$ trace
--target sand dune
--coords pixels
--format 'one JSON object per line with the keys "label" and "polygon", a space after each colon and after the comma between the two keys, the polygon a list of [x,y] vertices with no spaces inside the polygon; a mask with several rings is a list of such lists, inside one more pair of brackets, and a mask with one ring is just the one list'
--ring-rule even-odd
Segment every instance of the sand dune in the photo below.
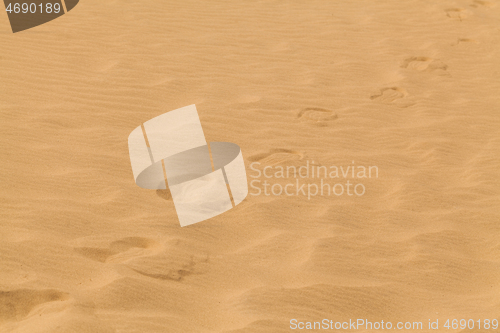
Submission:
{"label": "sand dune", "polygon": [[[30,333],[75,332],[220,332],[233,333],[290,332],[290,319],[302,321],[365,319],[373,321],[423,321],[426,333],[428,320],[441,322],[439,332],[452,331],[441,327],[447,319],[499,319],[500,307],[500,173],[500,79],[500,2],[496,0],[393,1],[199,1],[155,2],[86,0],[66,15],[41,26],[12,35],[6,15],[0,15],[0,129],[0,229],[0,332]],[[229,141],[241,146],[249,181],[268,179],[249,168],[307,166],[378,166],[378,177],[350,180],[363,183],[367,191],[361,196],[335,195],[253,195],[225,214],[181,229],[169,190],[145,191],[134,184],[127,146],[128,134],[143,122],[165,112],[196,103],[207,141]],[[271,178],[267,181],[284,186],[297,178]]]}

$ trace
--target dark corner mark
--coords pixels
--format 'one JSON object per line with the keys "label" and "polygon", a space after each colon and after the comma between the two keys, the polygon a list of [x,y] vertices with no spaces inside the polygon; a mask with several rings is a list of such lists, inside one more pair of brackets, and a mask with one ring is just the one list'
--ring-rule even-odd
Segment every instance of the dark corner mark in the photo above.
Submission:
{"label": "dark corner mark", "polygon": [[68,13],[78,4],[79,0],[4,0],[6,10],[11,26],[13,33],[18,32],[32,28],[48,22],[65,14],[64,8],[64,4]]}

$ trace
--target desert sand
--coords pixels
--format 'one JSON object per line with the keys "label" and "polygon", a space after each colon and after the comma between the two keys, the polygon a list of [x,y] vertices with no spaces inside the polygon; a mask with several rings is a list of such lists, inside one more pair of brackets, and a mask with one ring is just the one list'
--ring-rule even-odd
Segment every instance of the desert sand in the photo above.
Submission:
{"label": "desert sand", "polygon": [[[460,332],[442,327],[447,319],[500,319],[500,77],[500,4],[499,0],[386,1],[108,1],[84,0],[68,14],[36,28],[12,35],[6,14],[0,14],[0,206],[0,332],[31,333],[74,332],[82,333],[203,332],[247,333],[292,332],[290,321],[350,320],[424,322],[422,332]],[[143,190],[134,183],[127,146],[128,134],[142,123],[162,113],[194,103],[197,107],[207,141],[228,141],[240,145],[247,166],[248,183],[255,179],[250,163],[272,167],[303,166],[309,162],[326,166],[378,166],[378,178],[363,179],[365,195],[299,196],[252,194],[232,210],[206,221],[180,228],[169,190]],[[428,330],[428,321],[439,321],[439,330]],[[269,179],[282,185],[295,179]],[[376,331],[361,328],[357,332]]]}

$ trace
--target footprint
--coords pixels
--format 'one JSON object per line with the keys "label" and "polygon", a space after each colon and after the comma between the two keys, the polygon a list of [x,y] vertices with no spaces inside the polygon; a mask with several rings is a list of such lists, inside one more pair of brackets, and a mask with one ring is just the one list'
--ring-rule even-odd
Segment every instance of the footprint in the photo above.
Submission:
{"label": "footprint", "polygon": [[456,42],[451,46],[455,46],[460,44],[463,43],[472,43],[477,44],[478,42],[476,40],[467,38],[458,38]]}
{"label": "footprint", "polygon": [[170,191],[168,188],[164,190],[157,189],[159,190],[156,190],[156,194],[161,198],[168,201],[172,201],[172,196]]}
{"label": "footprint", "polygon": [[262,153],[250,156],[248,160],[252,162],[259,162],[263,164],[270,165],[274,165],[292,161],[302,160],[304,156],[299,152],[293,150],[285,149],[273,149],[266,153]]}
{"label": "footprint", "polygon": [[439,60],[427,57],[411,57],[406,59],[405,59],[401,67],[418,71],[422,72],[425,71],[430,71],[441,70],[446,71],[448,67],[446,64]]}
{"label": "footprint", "polygon": [[477,8],[478,6],[493,7],[496,5],[493,2],[481,0],[474,0],[472,4],[469,6]]}
{"label": "footprint", "polygon": [[384,88],[380,90],[380,93],[371,96],[370,98],[377,101],[388,104],[403,98],[407,96],[408,94],[405,89],[397,87],[387,87],[389,88]]}
{"label": "footprint", "polygon": [[379,93],[370,96],[370,99],[385,104],[390,105],[394,105],[401,108],[406,108],[411,106],[416,103],[408,98],[409,94],[405,89],[398,87],[388,87],[386,88],[380,89]]}
{"label": "footprint", "polygon": [[0,322],[11,320],[19,320],[27,316],[33,308],[40,304],[57,301],[63,301],[69,299],[69,294],[54,290],[43,290],[21,289],[10,291],[0,291]]}
{"label": "footprint", "polygon": [[96,261],[103,262],[104,264],[108,258],[112,256],[117,253],[110,250],[111,249],[99,248],[82,247],[80,248],[75,248],[75,251],[80,254]]}
{"label": "footprint", "polygon": [[138,237],[129,237],[114,242],[110,244],[109,248],[96,248],[86,247],[76,248],[75,251],[91,259],[101,262],[110,262],[108,261],[118,262],[125,261],[129,259],[140,255],[144,255],[144,251],[152,252],[150,251],[159,245],[154,240]]}
{"label": "footprint", "polygon": [[195,274],[200,274],[200,272],[197,272],[196,267],[197,264],[192,256],[190,262],[183,264],[176,263],[172,263],[166,264],[164,269],[162,269],[163,273],[149,273],[142,270],[130,267],[131,269],[137,273],[142,275],[148,277],[161,280],[182,281],[186,277]]}
{"label": "footprint", "polygon": [[450,9],[446,9],[445,12],[448,17],[453,19],[457,19],[461,21],[466,18],[468,17],[467,11],[465,9],[461,8],[448,8]]}
{"label": "footprint", "polygon": [[298,119],[311,123],[318,126],[327,126],[332,121],[336,120],[339,116],[333,111],[328,109],[313,107],[311,108],[305,108],[301,110],[298,114]]}
{"label": "footprint", "polygon": [[175,270],[171,270],[166,274],[155,274],[143,272],[136,269],[131,269],[135,272],[144,276],[156,279],[163,280],[182,281],[185,276],[188,276],[192,274],[192,272],[188,270],[183,269]]}

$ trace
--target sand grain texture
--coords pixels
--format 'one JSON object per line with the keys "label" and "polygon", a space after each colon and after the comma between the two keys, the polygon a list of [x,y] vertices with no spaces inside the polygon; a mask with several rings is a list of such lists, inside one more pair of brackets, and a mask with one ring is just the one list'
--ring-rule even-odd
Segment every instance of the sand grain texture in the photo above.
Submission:
{"label": "sand grain texture", "polygon": [[[500,313],[500,116],[500,4],[499,0],[388,1],[108,1],[84,0],[68,14],[42,26],[12,35],[5,13],[0,16],[0,332],[31,333],[74,332],[82,333],[191,332],[261,333],[290,331],[289,320],[345,320],[362,318],[374,321],[421,321],[454,319],[496,319]],[[300,166],[312,160],[321,165],[377,165],[380,177],[365,181],[366,194],[360,197],[249,196],[240,205],[226,213],[196,225],[180,228],[169,191],[145,191],[134,184],[126,139],[135,127],[159,114],[196,103],[207,140],[237,142],[247,163],[260,162],[262,166]]]}

